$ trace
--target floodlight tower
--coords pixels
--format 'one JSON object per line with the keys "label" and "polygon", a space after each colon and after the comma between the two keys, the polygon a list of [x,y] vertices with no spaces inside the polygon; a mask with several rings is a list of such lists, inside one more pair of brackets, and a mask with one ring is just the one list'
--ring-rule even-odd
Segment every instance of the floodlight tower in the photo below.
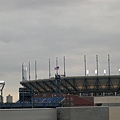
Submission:
{"label": "floodlight tower", "polygon": [[95,74],[97,77],[96,76],[96,81],[94,86],[95,94],[100,93],[99,90],[102,90],[101,84],[98,77],[98,55],[96,55],[96,67]]}
{"label": "floodlight tower", "polygon": [[110,57],[108,53],[108,67],[109,77],[110,75]]}
{"label": "floodlight tower", "polygon": [[109,75],[108,80],[106,86],[106,90],[109,92],[111,92],[112,89],[114,89],[113,83],[112,83],[110,75],[110,57],[108,53],[108,69]]}
{"label": "floodlight tower", "polygon": [[[82,92],[85,91],[88,93],[88,92],[90,88],[88,83],[87,78],[88,71],[86,71],[86,55],[84,55],[84,61],[85,73],[85,77],[82,88]],[[86,72],[87,72],[87,73],[86,74]]]}
{"label": "floodlight tower", "polygon": [[97,67],[96,71],[97,73],[96,73],[98,77],[98,56],[97,54],[96,57],[96,67]]}
{"label": "floodlight tower", "polygon": [[2,98],[3,93],[3,89],[5,85],[5,81],[0,81],[0,94]]}
{"label": "floodlight tower", "polygon": [[65,55],[64,58],[64,78],[66,76],[65,65]]}

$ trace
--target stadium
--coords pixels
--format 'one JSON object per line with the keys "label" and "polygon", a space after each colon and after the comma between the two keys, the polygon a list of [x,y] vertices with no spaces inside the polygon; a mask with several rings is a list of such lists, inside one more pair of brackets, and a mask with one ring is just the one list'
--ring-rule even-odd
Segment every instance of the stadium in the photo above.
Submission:
{"label": "stadium", "polygon": [[[37,102],[38,101],[37,98],[45,96],[44,99],[46,96],[46,99],[52,97],[54,97],[56,94],[56,99],[58,98],[62,100],[62,97],[67,98],[64,96],[68,96],[72,95],[74,100],[74,96],[78,96],[82,98],[82,97],[84,98],[86,97],[87,99],[92,97],[95,96],[115,96],[120,94],[120,77],[119,75],[111,76],[82,76],[64,77],[60,77],[60,75],[56,75],[55,78],[47,79],[41,79],[29,81],[21,81],[20,84],[25,87],[24,88],[20,88],[20,99],[22,102],[23,98],[23,93],[25,92],[24,96],[24,100],[28,100],[32,99],[32,95],[31,97],[26,95],[27,91],[25,91],[27,87],[28,93],[30,89],[33,94],[34,100],[35,98]],[[58,101],[60,102],[59,99]],[[75,102],[74,105],[76,104]]]}
{"label": "stadium", "polygon": [[95,76],[90,76],[88,75],[88,71],[86,68],[86,56],[84,55],[85,75],[83,76],[66,76],[65,67],[65,56],[64,59],[64,75],[60,75],[59,72],[58,60],[56,57],[56,65],[55,69],[56,73],[54,77],[50,77],[50,58],[49,61],[49,78],[45,79],[37,79],[37,61],[35,61],[35,78],[34,80],[30,80],[30,61],[29,64],[29,79],[27,79],[27,69],[24,63],[22,65],[22,81],[19,83],[23,86],[19,88],[19,100],[14,104],[10,104],[12,105],[6,104],[0,105],[1,108],[34,108],[52,108],[64,106],[70,107],[81,106],[88,106],[101,105],[101,102],[100,104],[96,104],[94,98],[96,96],[119,96],[120,94],[120,75],[110,75],[110,58],[108,54],[108,75],[106,75],[106,71],[104,71],[104,75],[99,77],[98,72],[98,55],[96,55],[96,66],[97,68],[95,72]]}
{"label": "stadium", "polygon": [[[87,120],[89,117],[89,120],[97,119],[98,120],[115,120],[113,119],[119,120],[120,116],[119,112],[120,110],[120,75],[110,75],[110,62],[108,58],[109,73],[108,75],[104,74],[103,76],[98,75],[98,61],[96,58],[97,65],[97,69],[95,75],[96,76],[90,76],[88,75],[88,71],[86,69],[86,58],[84,59],[85,65],[85,75],[83,76],[66,76],[65,73],[65,65],[64,68],[64,75],[60,75],[58,71],[59,67],[57,63],[56,65],[56,69],[55,67],[56,73],[54,77],[50,77],[46,79],[37,79],[37,63],[35,60],[35,78],[34,80],[30,80],[30,63],[29,66],[29,79],[27,79],[27,72],[23,63],[22,66],[22,81],[19,83],[23,86],[19,88],[19,100],[15,103],[10,102],[6,103],[1,102],[0,105],[1,112],[0,113],[2,120],[6,120],[10,117],[14,120],[18,119],[23,120],[35,120],[43,118],[43,120],[75,120],[82,119]],[[2,95],[2,91],[5,84],[5,83],[6,82],[2,81],[0,82],[2,87],[1,91],[1,95]],[[10,114],[10,116],[5,116],[7,115],[5,114]],[[7,110],[2,110],[2,109],[6,109]],[[58,62],[57,60],[56,63]],[[12,96],[7,96],[10,97]]]}
{"label": "stadium", "polygon": [[[19,120],[36,120],[40,119],[47,120],[77,120],[81,119],[85,120],[89,119],[90,120],[102,120],[119,120],[120,116],[119,112],[120,110],[120,93],[119,89],[120,77],[119,75],[105,76],[78,76],[68,77],[57,75],[56,74],[55,78],[44,79],[32,80],[24,80],[19,83],[24,87],[19,88],[19,100],[15,103],[8,103],[0,104],[1,112],[0,111],[1,118],[2,120],[6,120],[10,117],[14,120],[18,119]],[[2,109],[6,109],[7,110],[2,110]],[[8,114],[9,116],[5,115]]]}
{"label": "stadium", "polygon": [[25,66],[26,65],[22,64],[22,81],[19,83],[24,87],[19,89],[19,100],[20,102],[23,101],[35,103],[60,103],[59,106],[93,106],[95,105],[94,101],[93,96],[116,96],[120,94],[120,75],[110,75],[110,57],[108,54],[108,75],[106,75],[106,71],[104,69],[104,74],[103,76],[99,76],[98,73],[98,55],[96,55],[96,67],[95,76],[88,76],[88,71],[86,68],[86,55],[84,55],[84,61],[85,71],[85,75],[83,76],[66,76],[65,67],[65,56],[64,59],[64,75],[59,75],[59,71],[58,60],[56,57],[56,66],[55,68],[56,72],[55,77],[50,78],[50,58],[49,61],[49,78],[47,79],[37,79],[37,63],[35,60],[35,80],[30,80],[30,62],[29,65],[29,80],[26,79],[26,71]]}

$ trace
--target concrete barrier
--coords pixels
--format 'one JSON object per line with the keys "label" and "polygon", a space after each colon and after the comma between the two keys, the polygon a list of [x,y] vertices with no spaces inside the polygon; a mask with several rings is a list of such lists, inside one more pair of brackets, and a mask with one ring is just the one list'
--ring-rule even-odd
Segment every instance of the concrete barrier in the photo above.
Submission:
{"label": "concrete barrier", "polygon": [[0,120],[120,120],[120,107],[105,107],[99,106],[101,107],[96,107],[92,106],[94,107],[59,107],[55,109],[56,108],[42,108],[22,109],[1,109],[0,112]]}
{"label": "concrete barrier", "polygon": [[0,120],[57,120],[57,114],[56,109],[51,109],[43,108],[43,109],[41,108],[39,109],[1,109],[0,112]]}
{"label": "concrete barrier", "polygon": [[73,107],[69,108],[71,107],[65,107],[63,108],[57,108],[57,120],[109,120],[109,107],[75,107],[77,108]]}
{"label": "concrete barrier", "polygon": [[109,107],[109,120],[120,120],[120,106],[118,107]]}

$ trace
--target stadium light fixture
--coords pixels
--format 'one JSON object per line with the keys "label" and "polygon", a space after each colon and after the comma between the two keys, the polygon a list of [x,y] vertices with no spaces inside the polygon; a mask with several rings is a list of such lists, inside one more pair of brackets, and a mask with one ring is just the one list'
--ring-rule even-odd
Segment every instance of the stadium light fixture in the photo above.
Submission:
{"label": "stadium light fixture", "polygon": [[119,70],[119,76],[120,74],[120,68]]}
{"label": "stadium light fixture", "polygon": [[89,71],[88,69],[86,72],[88,77]]}
{"label": "stadium light fixture", "polygon": [[95,75],[97,75],[97,70],[95,70]]}
{"label": "stadium light fixture", "polygon": [[104,75],[106,75],[106,70],[104,70]]}

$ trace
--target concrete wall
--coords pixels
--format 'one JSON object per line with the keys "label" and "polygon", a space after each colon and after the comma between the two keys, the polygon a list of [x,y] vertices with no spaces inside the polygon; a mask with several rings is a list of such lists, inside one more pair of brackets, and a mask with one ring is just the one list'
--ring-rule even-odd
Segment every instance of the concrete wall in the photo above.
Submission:
{"label": "concrete wall", "polygon": [[42,109],[10,109],[0,110],[0,120],[57,120],[57,114],[56,109],[46,109],[42,108],[44,109],[40,108]]}
{"label": "concrete wall", "polygon": [[116,106],[120,106],[120,103],[102,103],[102,106],[107,106],[111,107]]}
{"label": "concrete wall", "polygon": [[56,120],[109,120],[109,108],[107,107],[75,107],[77,108],[73,107],[65,107],[63,108],[57,108],[57,117],[58,119]]}
{"label": "concrete wall", "polygon": [[102,97],[94,97],[94,104],[97,103],[120,103],[120,96],[106,96]]}
{"label": "concrete wall", "polygon": [[35,109],[1,109],[0,112],[0,120],[120,120],[120,107],[58,107],[60,108],[52,109],[43,108]]}
{"label": "concrete wall", "polygon": [[120,107],[109,107],[109,120],[120,120]]}

